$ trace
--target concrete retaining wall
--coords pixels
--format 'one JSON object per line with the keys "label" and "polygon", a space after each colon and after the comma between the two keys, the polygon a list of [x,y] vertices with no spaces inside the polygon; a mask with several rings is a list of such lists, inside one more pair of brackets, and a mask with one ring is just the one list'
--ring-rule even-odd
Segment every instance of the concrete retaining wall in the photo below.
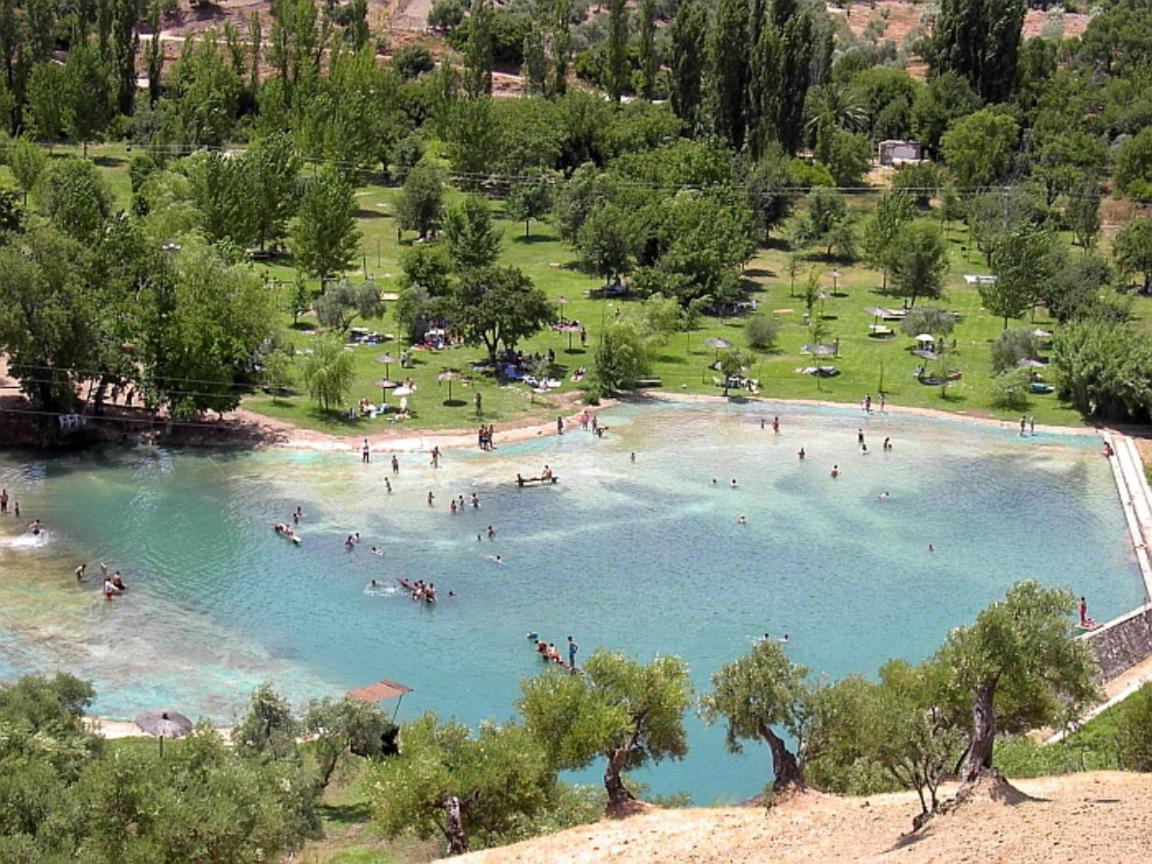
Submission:
{"label": "concrete retaining wall", "polygon": [[1103,680],[1111,680],[1152,655],[1152,604],[1148,604],[1105,624],[1099,629],[1086,634],[1082,637],[1091,647],[1101,669]]}

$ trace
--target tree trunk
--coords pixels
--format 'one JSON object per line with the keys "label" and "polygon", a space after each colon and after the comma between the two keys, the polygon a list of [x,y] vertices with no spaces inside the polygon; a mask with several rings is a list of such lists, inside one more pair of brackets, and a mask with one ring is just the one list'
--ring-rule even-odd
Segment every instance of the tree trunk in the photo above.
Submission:
{"label": "tree trunk", "polygon": [[525,219],[525,240],[529,239],[530,235],[530,220]]}
{"label": "tree trunk", "polygon": [[628,755],[631,749],[628,745],[614,748],[610,753],[604,775],[604,783],[608,796],[608,810],[620,807],[635,799],[631,792],[627,789],[622,780],[621,773]]}
{"label": "tree trunk", "polygon": [[992,767],[993,749],[996,732],[996,722],[994,704],[996,682],[988,682],[978,688],[973,706],[972,727],[969,734],[970,746],[967,760],[963,774],[963,780],[965,784],[973,783]]}
{"label": "tree trunk", "polygon": [[456,796],[451,796],[441,804],[447,815],[447,823],[444,829],[444,833],[449,843],[449,854],[454,855],[469,852],[468,840],[463,825],[460,799]]}
{"label": "tree trunk", "polygon": [[789,751],[783,739],[779,736],[766,724],[761,724],[760,731],[761,736],[769,745],[773,760],[774,770],[773,792],[777,794],[790,790],[802,789],[806,786],[801,768],[795,755]]}

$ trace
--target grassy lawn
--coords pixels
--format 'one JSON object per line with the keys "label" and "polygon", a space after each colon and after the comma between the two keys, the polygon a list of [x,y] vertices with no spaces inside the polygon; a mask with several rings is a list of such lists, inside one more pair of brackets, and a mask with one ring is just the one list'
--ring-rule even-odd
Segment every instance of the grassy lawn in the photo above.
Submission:
{"label": "grassy lawn", "polygon": [[[778,349],[761,355],[747,350],[743,319],[704,318],[698,330],[675,334],[657,351],[652,373],[668,392],[721,394],[709,365],[716,355],[703,341],[715,335],[746,351],[752,361],[748,375],[759,380],[762,399],[812,399],[854,403],[883,389],[890,405],[919,407],[1012,420],[1020,415],[991,408],[990,344],[1004,324],[982,311],[977,290],[964,284],[963,274],[986,272],[983,255],[973,250],[966,254],[967,233],[962,223],[947,225],[951,264],[942,305],[961,314],[949,363],[962,377],[944,389],[919,383],[912,373],[921,361],[911,353],[916,343],[892,323],[896,335],[883,339],[870,337],[868,327],[876,320],[863,310],[870,306],[900,307],[900,298],[879,293],[881,274],[863,267],[804,256],[793,297],[786,268],[790,251],[781,244],[759,251],[746,270],[746,284],[761,309],[780,320]],[[586,352],[576,338],[570,351],[568,335],[547,330],[519,346],[526,352],[555,350],[557,366],[553,373],[565,386],[549,394],[533,394],[524,385],[502,386],[470,367],[485,355],[481,348],[459,348],[436,352],[417,351],[415,369],[402,370],[394,363],[388,371],[393,379],[413,378],[417,390],[409,400],[413,418],[395,426],[381,419],[348,421],[339,416],[320,414],[302,391],[275,400],[263,394],[245,399],[246,408],[308,428],[356,437],[402,426],[433,429],[470,428],[478,423],[472,400],[478,389],[482,396],[484,422],[507,423],[528,418],[546,419],[559,412],[558,395],[578,388],[568,379],[578,366],[589,367],[603,323],[628,312],[634,301],[592,300],[586,295],[599,281],[576,270],[573,251],[557,241],[549,225],[533,222],[531,238],[525,239],[523,223],[507,221],[498,202],[493,205],[503,234],[502,264],[519,266],[559,304],[565,316],[583,322],[589,334]],[[398,189],[370,185],[357,190],[362,239],[356,279],[370,272],[384,292],[395,291],[401,251],[393,210]],[[386,371],[374,358],[385,351],[398,355],[406,346],[395,338],[399,331],[390,302],[382,319],[353,322],[391,336],[374,348],[355,347],[355,381],[348,401],[379,400],[382,392],[374,384]],[[830,298],[813,309],[825,326],[824,342],[839,339],[839,357],[815,359],[799,351],[811,339],[799,293],[810,272],[815,272]],[[127,206],[130,192],[127,170],[132,154],[123,144],[89,148],[116,191],[118,206]],[[1033,395],[1026,412],[1042,424],[1084,426],[1081,416],[1052,395]],[[295,273],[287,257],[255,265],[270,278],[281,281],[279,304],[285,310]],[[303,350],[315,336],[307,315],[295,329],[286,311],[280,322],[282,339]],[[825,380],[798,373],[798,368],[834,363],[842,374]],[[448,387],[436,379],[448,367],[461,373],[448,399]],[[1012,321],[1009,325],[1051,328],[1054,323],[1039,313],[1034,320]],[[841,271],[833,293],[832,269]],[[863,210],[872,202],[861,200],[853,205]]]}
{"label": "grassy lawn", "polygon": [[1115,741],[1117,732],[1116,720],[1121,703],[1101,713],[1061,742],[1042,746],[1023,736],[997,743],[994,760],[996,766],[1009,777],[1036,777],[1096,770],[1118,770],[1121,766]]}

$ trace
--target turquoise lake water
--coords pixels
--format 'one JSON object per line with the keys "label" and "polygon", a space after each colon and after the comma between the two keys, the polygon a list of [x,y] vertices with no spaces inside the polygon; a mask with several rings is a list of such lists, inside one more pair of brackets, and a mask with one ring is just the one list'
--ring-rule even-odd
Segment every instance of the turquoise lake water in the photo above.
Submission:
{"label": "turquoise lake water", "polygon": [[[0,483],[23,504],[23,523],[42,518],[49,532],[35,543],[9,515],[0,524],[0,677],[65,668],[97,683],[99,711],[118,718],[163,705],[228,723],[252,686],[267,679],[296,701],[388,677],[410,684],[401,719],[431,708],[470,722],[512,716],[520,678],[540,669],[524,635],[532,628],[558,644],[573,633],[584,657],[602,645],[646,659],[669,652],[686,658],[699,689],[717,667],[741,654],[763,633],[790,634],[789,652],[820,675],[871,672],[888,657],[921,658],[1018,579],[1033,577],[1087,595],[1091,614],[1104,621],[1144,601],[1111,472],[1095,437],[1045,434],[1021,439],[1015,431],[954,421],[766,404],[756,406],[672,404],[621,407],[599,414],[611,430],[602,440],[581,431],[502,446],[493,453],[453,451],[433,470],[426,453],[400,452],[400,475],[392,478],[386,454],[363,467],[357,454],[288,450],[231,453],[177,452],[145,448],[56,457],[0,456]],[[740,799],[761,790],[769,769],[766,749],[724,754],[722,728],[706,728],[692,716],[688,758],[640,773],[657,793],[688,791],[698,803]],[[371,577],[392,586],[397,575],[436,581],[444,600],[428,610],[395,592],[365,593]],[[97,562],[122,569],[130,591],[109,604],[100,597]],[[305,511],[299,548],[275,536],[268,525],[301,505]],[[562,479],[554,487],[516,489],[515,473],[535,474],[547,462]],[[482,506],[450,515],[448,497],[475,492]],[[90,563],[90,584],[78,587],[71,571],[82,560]],[[355,530],[364,538],[355,552],[345,552],[342,540]],[[782,419],[780,436],[758,426],[775,413]],[[871,454],[857,451],[857,427],[866,432]],[[490,524],[497,539],[475,539]]]}

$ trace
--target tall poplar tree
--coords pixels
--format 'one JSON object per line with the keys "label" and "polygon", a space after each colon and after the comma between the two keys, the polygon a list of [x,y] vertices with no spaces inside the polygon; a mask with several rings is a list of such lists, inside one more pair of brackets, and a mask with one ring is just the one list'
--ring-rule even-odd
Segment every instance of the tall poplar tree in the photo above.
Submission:
{"label": "tall poplar tree", "polygon": [[650,101],[654,98],[658,65],[655,46],[655,21],[656,11],[655,0],[641,0],[639,10],[639,51],[640,95],[645,99]]}
{"label": "tall poplar tree", "polygon": [[670,27],[671,55],[671,102],[673,110],[690,128],[695,128],[699,121],[702,84],[705,57],[699,46],[704,43],[707,32],[707,10],[701,0],[685,0],[680,6]]}
{"label": "tall poplar tree", "polygon": [[606,79],[608,94],[613,101],[619,102],[628,84],[628,17],[625,0],[609,0],[609,16],[606,65]]}
{"label": "tall poplar tree", "polygon": [[782,26],[774,8],[774,15],[783,35],[783,50],[780,87],[781,101],[777,130],[780,143],[788,153],[795,153],[801,147],[804,132],[803,125],[805,100],[810,83],[810,67],[813,53],[814,25],[810,14],[806,12],[790,16]]}
{"label": "tall poplar tree", "polygon": [[491,26],[492,9],[490,0],[473,0],[469,16],[469,24],[468,37],[464,52],[464,71],[463,84],[466,95],[470,98],[476,98],[482,95],[490,95],[492,91],[493,45]]}
{"label": "tall poplar tree", "polygon": [[777,29],[770,23],[761,27],[751,64],[751,77],[748,90],[748,137],[751,154],[754,160],[760,159],[768,147],[778,136],[782,101],[787,98],[781,91],[784,54],[783,44]]}
{"label": "tall poplar tree", "polygon": [[714,132],[728,140],[734,149],[739,150],[744,146],[746,130],[746,92],[749,80],[749,9],[747,0],[719,0],[712,28],[707,42],[709,93],[709,104]]}
{"label": "tall poplar tree", "polygon": [[1006,101],[1013,91],[1016,83],[1022,26],[1027,6],[1025,0],[942,0],[929,55],[935,73],[953,71],[965,78],[986,102]]}

